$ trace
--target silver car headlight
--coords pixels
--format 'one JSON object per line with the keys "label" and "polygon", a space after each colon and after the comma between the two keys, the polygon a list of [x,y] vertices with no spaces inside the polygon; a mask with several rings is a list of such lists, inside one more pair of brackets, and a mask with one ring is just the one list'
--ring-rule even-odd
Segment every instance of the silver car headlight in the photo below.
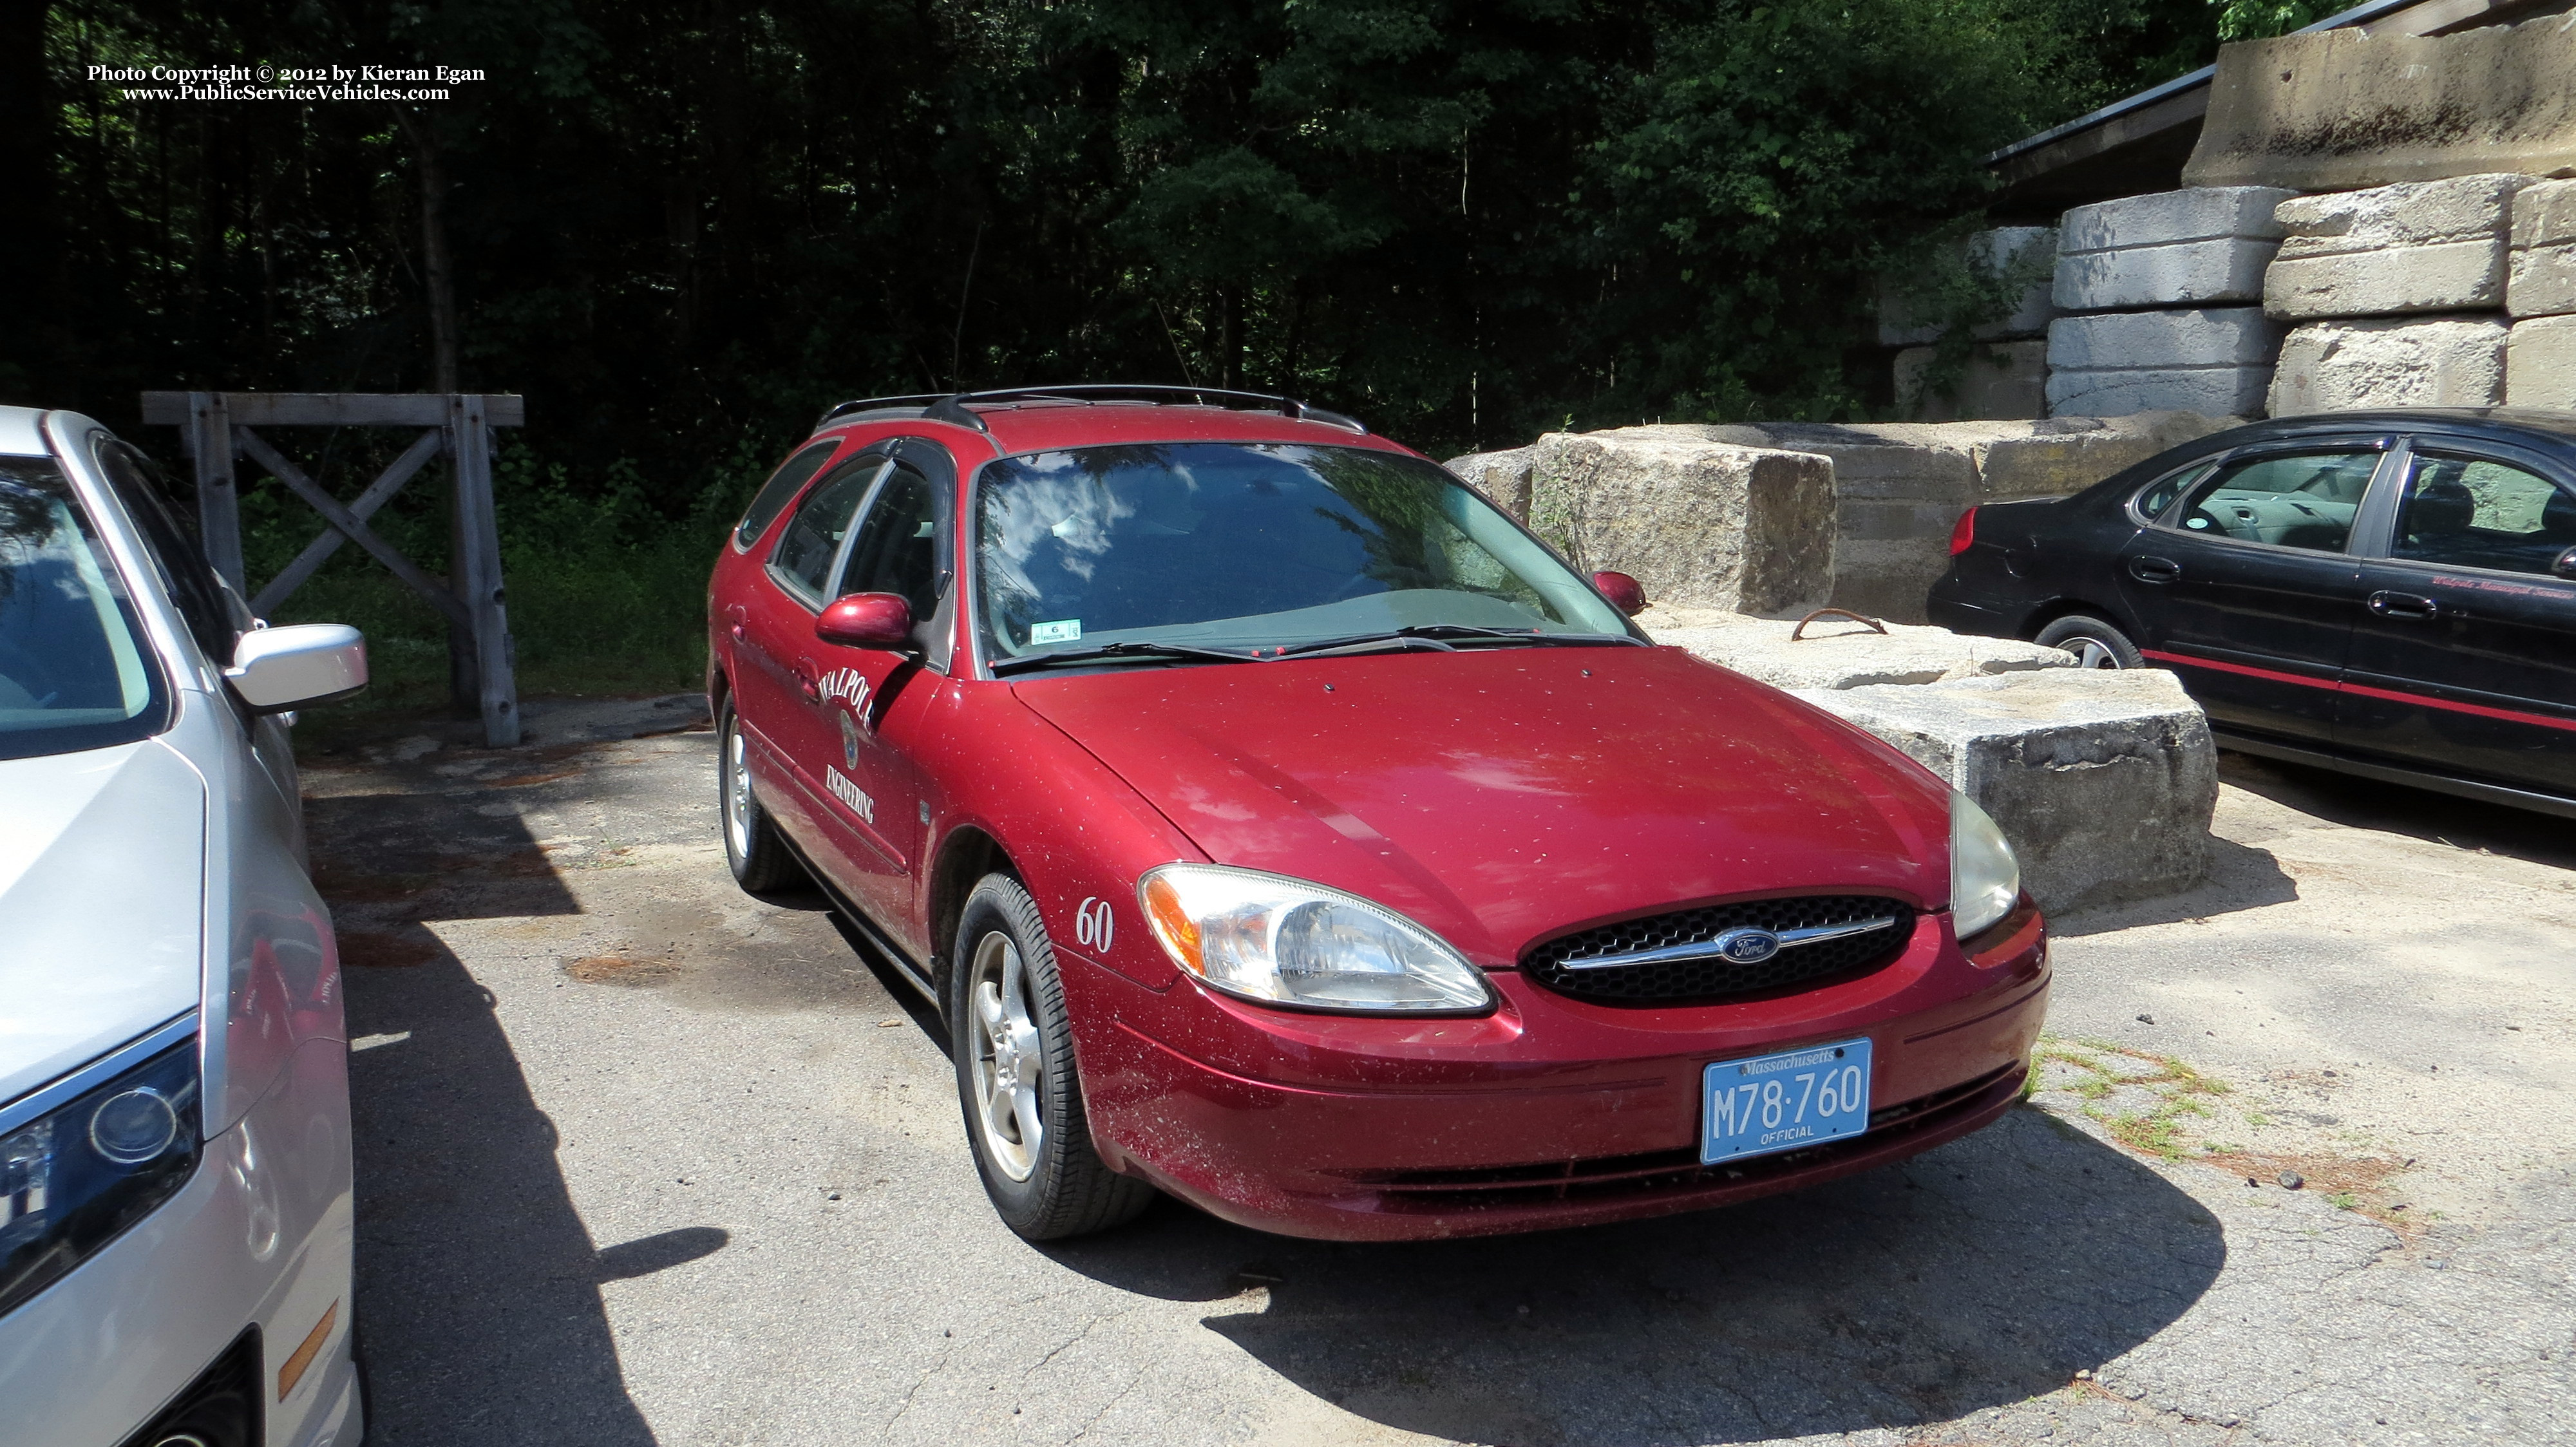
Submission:
{"label": "silver car headlight", "polygon": [[1955,935],[1964,941],[2009,916],[2020,894],[2020,872],[2015,854],[1994,821],[1966,794],[1953,790],[1951,798],[1952,909]]}
{"label": "silver car headlight", "polygon": [[1214,989],[1266,1004],[1317,1010],[1374,1013],[1473,1013],[1491,1008],[1494,998],[1481,972],[1428,930],[1377,904],[1340,891],[1283,876],[1227,866],[1176,863],[1149,870],[1138,883],[1141,908],[1157,940],[1176,963]]}
{"label": "silver car headlight", "polygon": [[0,1313],[5,1313],[53,1282],[168,1199],[190,1177],[200,1155],[198,1045],[193,1037],[44,1114],[0,1132]]}

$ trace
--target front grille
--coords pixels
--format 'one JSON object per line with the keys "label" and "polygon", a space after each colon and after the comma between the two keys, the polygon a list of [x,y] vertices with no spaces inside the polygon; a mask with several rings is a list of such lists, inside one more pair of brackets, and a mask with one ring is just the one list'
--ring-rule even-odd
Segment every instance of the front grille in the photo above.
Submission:
{"label": "front grille", "polygon": [[1687,1192],[1713,1186],[1758,1183],[1875,1150],[1901,1136],[1937,1130],[2019,1093],[2025,1067],[2014,1064],[1914,1100],[1872,1111],[1866,1132],[1791,1152],[1706,1166],[1700,1164],[1696,1147],[1641,1154],[1479,1169],[1414,1170],[1346,1173],[1350,1180],[1379,1189],[1381,1210],[1438,1213]]}
{"label": "front grille", "polygon": [[[1540,944],[1523,959],[1524,973],[1541,985],[1568,996],[1608,1003],[1657,1004],[1718,1000],[1773,991],[1884,965],[1894,958],[1912,934],[1915,912],[1899,901],[1876,896],[1818,896],[1743,902],[1675,912],[1582,931]],[[1876,918],[1892,918],[1893,924],[1858,934],[1783,946],[1775,956],[1754,965],[1713,957],[1592,969],[1567,968],[1589,960],[1680,945],[1711,944],[1727,930],[1749,927],[1776,933],[1844,924]]]}

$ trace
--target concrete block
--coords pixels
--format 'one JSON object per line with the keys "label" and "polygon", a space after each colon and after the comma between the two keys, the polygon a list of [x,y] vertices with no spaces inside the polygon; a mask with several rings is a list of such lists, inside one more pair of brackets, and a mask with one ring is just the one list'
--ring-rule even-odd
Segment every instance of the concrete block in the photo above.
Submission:
{"label": "concrete block", "polygon": [[2178,410],[2207,415],[2249,417],[2262,416],[2274,377],[2271,366],[2218,366],[2214,367],[2114,369],[2051,372],[2046,394],[2053,415],[2111,417],[2140,412]]}
{"label": "concrete block", "polygon": [[2576,314],[2531,318],[2513,323],[2507,343],[2505,402],[2512,406],[2576,411]]}
{"label": "concrete block", "polygon": [[[2234,424],[2232,414],[2166,410],[2115,416],[2054,418],[2031,426],[2020,435],[1993,438],[1977,446],[1979,503],[2071,495],[2161,452]],[[1946,567],[1946,533],[1942,539]]]}
{"label": "concrete block", "polygon": [[2292,193],[2268,187],[2190,189],[2132,197],[2074,208],[2063,216],[2053,300],[2065,312],[2086,312],[2253,301],[2260,299],[2263,268],[2271,259],[2281,233],[2272,211]]}
{"label": "concrete block", "polygon": [[2511,26],[2485,25],[2440,37],[2393,34],[2398,24],[2377,24],[2243,42],[2221,47],[2205,120],[2182,178],[2191,186],[2272,185],[2307,191],[2336,191],[2483,173],[2549,174],[2576,156],[2576,35],[2562,14]]}
{"label": "concrete block", "polygon": [[2061,317],[2050,325],[2047,357],[2052,371],[2166,369],[2218,366],[2271,366],[2285,329],[2265,317],[2259,307],[2242,306],[2101,314]]}
{"label": "concrete block", "polygon": [[1798,696],[1875,734],[1973,798],[1996,820],[2020,858],[2025,888],[2050,912],[2069,912],[2176,892],[2196,884],[2207,870],[2209,829],[2218,793],[2215,750],[2205,717],[2170,674],[2159,670],[2104,671],[2067,668],[2024,671],[1923,685],[1798,691]]}
{"label": "concrete block", "polygon": [[2289,199],[2276,212],[2287,234],[2265,277],[2265,311],[2276,319],[2297,320],[2489,308],[2504,304],[2507,232],[2512,198],[2534,178],[2510,174],[2484,174]]}
{"label": "concrete block", "polygon": [[2506,324],[2498,318],[2402,318],[2310,323],[2294,329],[2285,340],[2271,393],[2271,412],[2276,416],[2351,409],[2416,406],[2494,406],[2504,401]]}
{"label": "concrete block", "polygon": [[1917,315],[1921,298],[1961,272],[1989,281],[2026,277],[2007,316],[1976,325],[1971,334],[1980,341],[2041,336],[2056,312],[2049,296],[2059,235],[2054,227],[2009,227],[1977,232],[1946,248],[1925,272],[1914,276],[1882,280],[1879,292],[1879,337],[1882,346],[1899,347],[1938,342],[1945,329],[1942,319]]}
{"label": "concrete block", "polygon": [[1830,587],[1834,536],[1833,466],[1828,459],[1808,454],[1671,437],[1639,437],[1614,432],[1584,435],[1551,434],[1534,447],[1528,525],[1584,570],[1615,569],[1637,577],[1651,600],[1747,611],[1799,610],[1822,604]]}
{"label": "concrete block", "polygon": [[2506,308],[2515,317],[2576,314],[2576,179],[2540,182],[2519,192],[2513,200]]}
{"label": "concrete block", "polygon": [[1637,620],[1657,640],[1779,688],[1840,690],[1881,685],[1921,684],[2045,668],[2072,667],[2076,661],[2070,653],[2021,641],[1956,634],[1937,627],[1890,624],[1885,635],[1845,619],[1818,619],[1794,642],[1795,621],[1716,611],[1657,606]]}
{"label": "concrete block", "polygon": [[1531,446],[1505,451],[1470,454],[1454,458],[1445,464],[1449,470],[1517,521],[1526,522],[1528,515],[1532,470],[1538,447],[1557,434],[1549,434]]}
{"label": "concrete block", "polygon": [[1976,345],[1947,395],[1927,385],[1938,349],[1928,346],[1907,348],[1894,359],[1895,387],[1899,410],[1927,422],[2034,419],[2046,416],[2047,341],[2035,338]]}

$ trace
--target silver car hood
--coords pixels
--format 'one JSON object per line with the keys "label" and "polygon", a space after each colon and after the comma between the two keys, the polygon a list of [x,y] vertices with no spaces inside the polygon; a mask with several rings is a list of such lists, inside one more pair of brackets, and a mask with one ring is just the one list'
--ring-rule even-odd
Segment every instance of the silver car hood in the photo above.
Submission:
{"label": "silver car hood", "polygon": [[67,754],[0,761],[0,1103],[17,1097],[200,1004],[207,790],[189,762],[156,740]]}

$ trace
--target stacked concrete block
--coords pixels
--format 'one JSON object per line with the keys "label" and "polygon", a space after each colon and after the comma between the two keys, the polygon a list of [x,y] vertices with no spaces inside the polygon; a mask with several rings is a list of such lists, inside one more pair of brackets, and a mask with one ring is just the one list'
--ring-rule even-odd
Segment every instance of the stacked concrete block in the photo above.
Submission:
{"label": "stacked concrete block", "polygon": [[2492,173],[2288,199],[2276,211],[2287,235],[2265,278],[2264,303],[2267,316],[2286,321],[2494,309],[2505,303],[2508,224],[2513,198],[2532,178]]}
{"label": "stacked concrete block", "polygon": [[1830,585],[1834,540],[1834,469],[1830,460],[1810,454],[1672,436],[1642,437],[1630,432],[1549,435],[1532,449],[1527,525],[1583,570],[1614,569],[1636,577],[1651,600],[1756,613],[1811,608],[1824,602]]}
{"label": "stacked concrete block", "polygon": [[1834,616],[1806,624],[1714,610],[1657,606],[1636,620],[1657,642],[1677,647],[1749,677],[1780,688],[1841,690],[1882,685],[1919,684],[2075,665],[2074,655],[2023,641],[1958,634],[1934,626],[1885,625],[1884,632]]}
{"label": "stacked concrete block", "polygon": [[2274,210],[2295,193],[2270,186],[2194,188],[2128,198],[2073,209],[2063,218],[2054,300],[2066,314],[2050,326],[2048,408],[2051,416],[2110,416],[2165,409],[2231,417],[2258,413],[2270,383],[2271,352],[2278,334],[2259,313],[2265,275],[2283,235]]}
{"label": "stacked concrete block", "polygon": [[2576,180],[2556,180],[2531,185],[2517,193],[2513,201],[2505,304],[2508,312],[2516,318],[2576,314]]}
{"label": "stacked concrete block", "polygon": [[2367,408],[2439,406],[2472,407],[2501,405],[2505,396],[2507,326],[2501,317],[2396,318],[2314,322],[2294,329],[2284,343],[2272,392],[2271,411],[2278,416]]}
{"label": "stacked concrete block", "polygon": [[2576,411],[2576,314],[2524,318],[2512,323],[2506,347],[2504,398],[2511,406]]}
{"label": "stacked concrete block", "polygon": [[2176,410],[2211,416],[2254,416],[2262,411],[2283,329],[2255,307],[2236,306],[2067,316],[2051,324],[2047,400],[2052,413],[2093,416],[2115,416],[2147,411]]}
{"label": "stacked concrete block", "polygon": [[2204,714],[2167,671],[2055,668],[1923,684],[1798,691],[1797,696],[1883,739],[1977,801],[1995,820],[2016,851],[2026,889],[2048,911],[2065,913],[2187,889],[2204,877],[2218,785],[2215,748]]}
{"label": "stacked concrete block", "polygon": [[1896,355],[1895,386],[1900,414],[1926,422],[2038,419],[2047,415],[2048,343],[2041,337],[1979,344],[1972,349],[1958,378],[1946,391],[1930,384],[1938,349],[1931,346],[1910,347]]}

